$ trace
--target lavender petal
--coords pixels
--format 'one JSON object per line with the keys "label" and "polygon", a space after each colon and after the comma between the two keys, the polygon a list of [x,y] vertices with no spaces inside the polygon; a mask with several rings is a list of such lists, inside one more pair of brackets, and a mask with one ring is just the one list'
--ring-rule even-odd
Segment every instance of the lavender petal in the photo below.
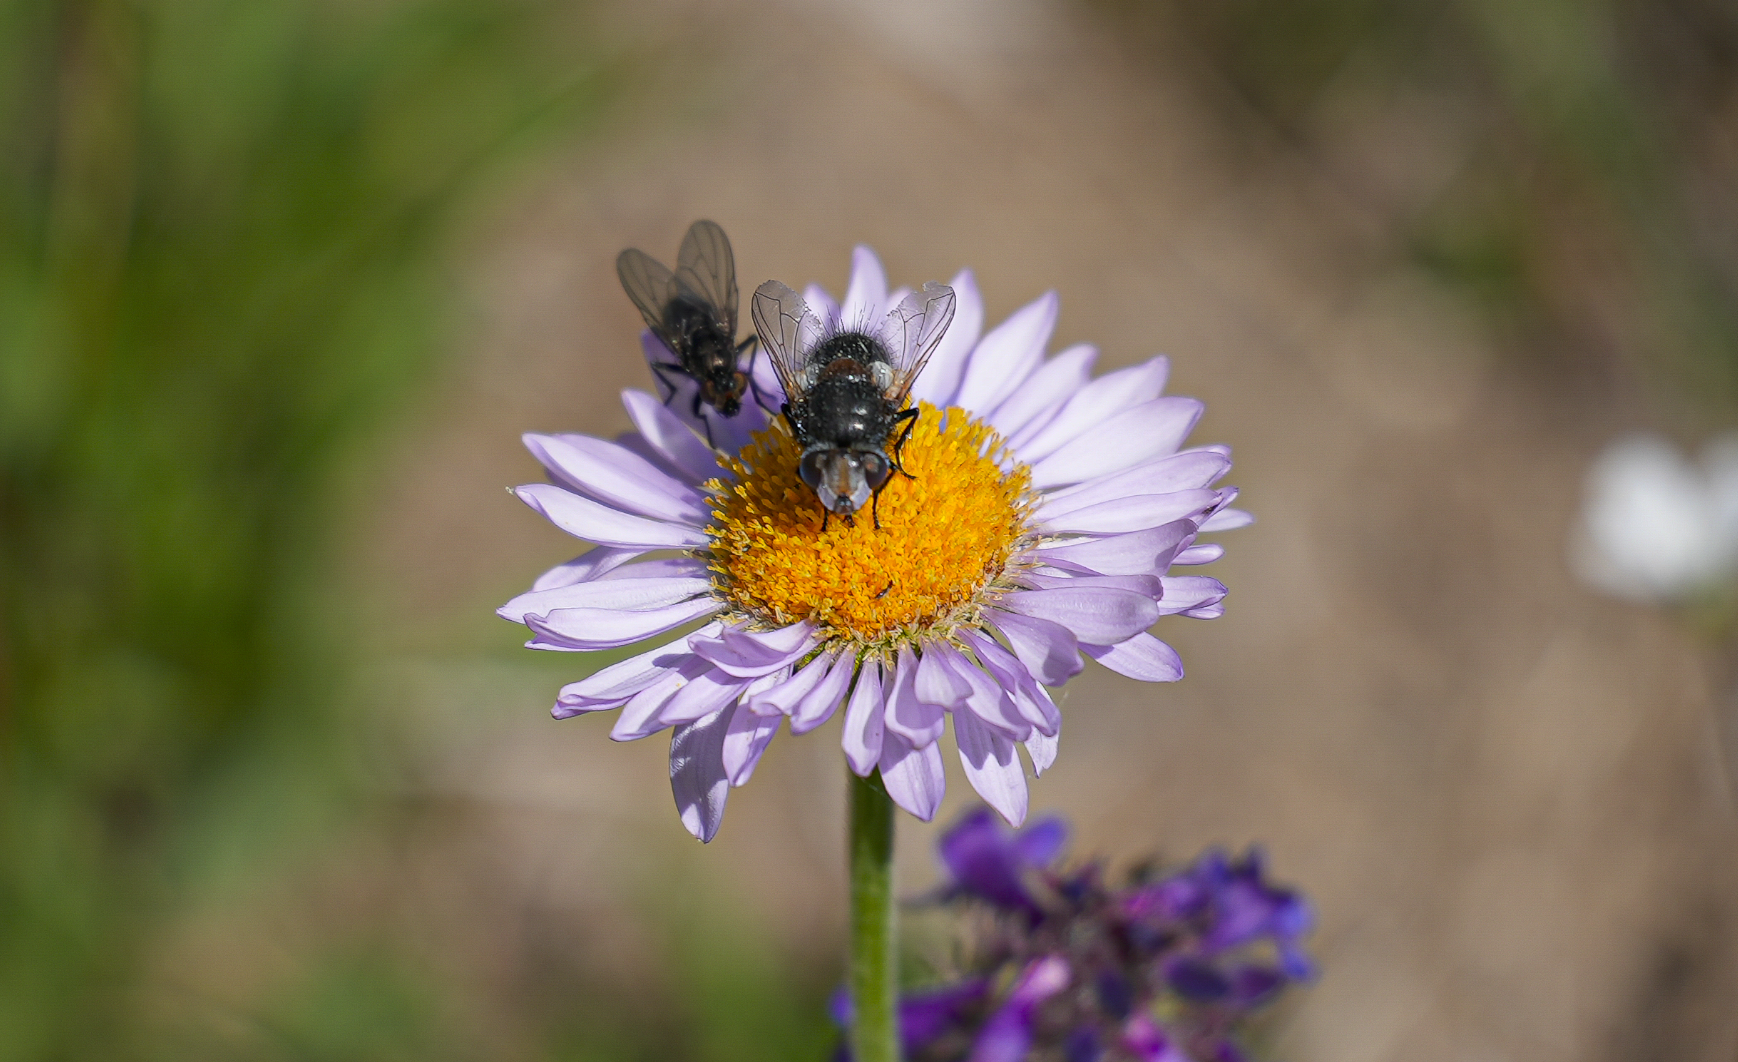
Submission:
{"label": "lavender petal", "polygon": [[[1078,653],[1078,642],[1075,632],[1066,625],[1044,617],[1036,617],[1012,611],[990,613],[987,618],[1007,639],[1020,664],[1037,682],[1058,687],[1084,668]],[[1030,591],[1004,598],[1003,605],[1016,596],[1024,597]]]}
{"label": "lavender petal", "polygon": [[584,711],[618,704],[654,683],[662,675],[688,658],[687,646],[688,638],[681,638],[604,668],[589,677],[564,685],[558,696],[557,718],[566,717],[559,714],[563,705],[585,706]]}
{"label": "lavender petal", "polygon": [[723,743],[732,717],[736,709],[732,707],[718,711],[702,720],[676,728],[672,737],[670,752],[670,775],[673,794],[683,825],[702,842],[708,842],[715,836],[720,824],[728,795],[729,783],[724,770],[722,756]]}
{"label": "lavender petal", "polygon": [[[824,678],[794,706],[791,715],[791,727],[793,734],[802,734],[812,731],[830,718],[850,684],[855,666],[855,661],[851,653],[839,653],[828,668]],[[809,667],[818,667],[822,661],[814,661]]]}
{"label": "lavender petal", "polygon": [[[1160,612],[1164,615],[1196,613],[1206,607],[1218,604],[1227,594],[1229,590],[1219,580],[1205,576],[1167,576],[1162,579],[1164,590],[1159,605]],[[1091,639],[1102,644],[1109,644],[1110,640]]]}
{"label": "lavender petal", "polygon": [[[750,376],[750,382],[757,405],[764,404],[768,409],[778,410],[786,400],[783,388],[771,359],[765,352],[764,348],[757,347],[753,360]],[[726,474],[720,470],[719,475]]]}
{"label": "lavender petal", "polygon": [[744,702],[754,714],[766,716],[793,714],[796,705],[826,678],[830,666],[838,653],[830,649],[820,654],[806,664],[796,668],[792,674],[782,682],[746,697]]}
{"label": "lavender petal", "polygon": [[552,484],[531,484],[513,488],[514,494],[561,529],[577,537],[602,545],[643,551],[662,548],[683,549],[705,546],[707,539],[703,528],[677,525],[624,513]]}
{"label": "lavender petal", "polygon": [[599,546],[540,575],[533,583],[531,588],[533,592],[551,589],[597,578],[641,555],[644,551]]}
{"label": "lavender petal", "polygon": [[704,498],[693,487],[665,473],[650,462],[615,443],[579,434],[547,435],[527,433],[521,437],[525,446],[547,470],[576,490],[606,504],[656,520],[688,524],[705,524],[709,511]]}
{"label": "lavender petal", "polygon": [[1041,528],[1052,533],[1072,533],[1100,535],[1129,533],[1160,526],[1182,519],[1198,520],[1216,502],[1217,492],[1209,489],[1197,489],[1156,495],[1133,495],[1059,511],[1043,505],[1037,515]]}
{"label": "lavender petal", "polygon": [[1072,540],[1060,545],[1040,549],[1037,555],[1047,563],[1066,561],[1092,572],[1105,575],[1158,575],[1169,567],[1182,544],[1195,534],[1195,525],[1189,520],[1178,520],[1139,531],[1099,538]]}
{"label": "lavender petal", "polygon": [[852,770],[859,776],[867,777],[877,764],[885,742],[884,724],[883,669],[880,660],[865,660],[858,673],[856,684],[850,696],[843,728],[842,745]]}
{"label": "lavender petal", "polygon": [[762,755],[774,737],[782,720],[780,716],[764,717],[739,707],[733,712],[722,746],[722,762],[726,776],[733,787],[745,784],[750,778]]}
{"label": "lavender petal", "polygon": [[667,728],[670,724],[660,720],[659,713],[663,706],[676,694],[708,668],[705,662],[693,657],[688,657],[669,669],[652,684],[631,697],[624,706],[610,734],[611,740],[622,741],[637,740]]}
{"label": "lavender petal", "polygon": [[887,695],[885,724],[888,731],[899,735],[915,747],[926,747],[940,738],[945,726],[945,709],[941,706],[925,702],[916,691],[916,682],[921,666],[918,658],[909,647],[902,647],[898,653],[894,676]]}
{"label": "lavender petal", "polygon": [[1149,633],[1142,633],[1122,642],[1108,646],[1082,644],[1081,650],[1111,670],[1134,679],[1151,682],[1169,682],[1181,680],[1184,673],[1180,658],[1174,649]]}
{"label": "lavender petal", "polygon": [[1171,562],[1173,566],[1189,566],[1204,565],[1219,560],[1225,553],[1224,547],[1218,544],[1210,543],[1190,546],[1177,554]]}
{"label": "lavender petal", "polygon": [[1116,472],[1177,452],[1205,408],[1198,400],[1167,396],[1129,408],[1090,428],[1032,466],[1032,484],[1040,489],[1077,483]]}
{"label": "lavender petal", "polygon": [[924,370],[914,383],[912,394],[914,400],[927,401],[941,408],[953,405],[961,380],[981,333],[984,313],[981,294],[971,269],[961,270],[949,283],[956,293],[956,309],[953,321]]}
{"label": "lavender petal", "polygon": [[1054,734],[1060,723],[1060,714],[1048,694],[1021,661],[993,639],[975,631],[965,630],[960,634],[989,673],[1011,696],[1020,714],[1040,733]]}
{"label": "lavender petal", "polygon": [[1035,569],[1021,577],[1030,590],[1123,590],[1157,601],[1166,593],[1163,577],[1150,574],[1122,575],[1081,575],[1057,569]]}
{"label": "lavender petal", "polygon": [[853,265],[847,290],[840,306],[839,321],[842,328],[872,328],[879,323],[887,301],[887,282],[885,272],[876,254],[868,246],[858,245],[853,252]]}
{"label": "lavender petal", "polygon": [[1139,495],[1159,495],[1210,487],[1232,467],[1229,455],[1213,450],[1191,450],[1136,466],[1118,473],[1074,486],[1047,492],[1043,512],[1065,512],[1101,502]]}
{"label": "lavender petal", "polygon": [[725,417],[713,407],[702,404],[702,417],[710,424],[712,441],[720,450],[727,453],[737,453],[751,443],[754,433],[765,429],[768,422],[757,403],[745,401],[737,415],[732,417]]}
{"label": "lavender petal", "polygon": [[913,747],[905,738],[890,728],[884,733],[879,763],[880,772],[889,795],[898,806],[925,822],[932,820],[945,794],[945,774],[937,741],[920,748]]}
{"label": "lavender petal", "polygon": [[[703,438],[708,434],[704,414],[697,417],[693,411],[695,407],[693,400],[698,392],[698,382],[687,375],[678,373],[664,374],[654,373],[658,395],[669,412],[693,432]],[[649,366],[678,364],[679,359],[651,330],[642,330],[641,337],[642,353]],[[664,390],[670,388],[670,392],[666,397]]]}
{"label": "lavender petal", "polygon": [[1061,625],[1080,639],[1095,644],[1114,644],[1150,627],[1161,615],[1158,604],[1151,598],[1135,591],[1105,587],[1082,587],[1035,590],[1008,593],[997,602],[1001,609]]}
{"label": "lavender petal", "polygon": [[1060,301],[1052,290],[1016,311],[979,341],[965,370],[955,403],[969,410],[989,410],[1013,392],[1038,366],[1055,325]]}
{"label": "lavender petal", "polygon": [[935,655],[968,690],[962,706],[982,722],[1016,740],[1023,740],[1031,733],[1032,723],[1022,716],[1009,692],[952,646],[946,643],[940,643],[926,650],[926,655]]}
{"label": "lavender petal", "polygon": [[1039,776],[1054,763],[1059,744],[1059,733],[1047,735],[1035,730],[1031,738],[1027,739],[1024,744],[1031,759],[1035,776]]}
{"label": "lavender petal", "polygon": [[1030,463],[1048,456],[1083,433],[1128,408],[1153,400],[1161,394],[1168,376],[1169,361],[1160,355],[1143,364],[1121,369],[1089,382],[1070,394],[1062,408],[1041,430],[1025,432],[1011,438],[1022,459]]}
{"label": "lavender petal", "polygon": [[756,631],[727,627],[716,638],[696,639],[693,643],[694,651],[728,674],[741,678],[755,678],[792,664],[812,649],[814,641],[813,628],[807,621],[771,631]]}
{"label": "lavender petal", "polygon": [[961,707],[973,690],[965,678],[956,674],[947,664],[950,651],[957,657],[957,652],[943,642],[927,647],[917,663],[913,690],[918,700],[949,712]]}
{"label": "lavender petal", "polygon": [[830,330],[838,326],[840,318],[840,304],[823,288],[817,284],[812,283],[803,288],[802,297],[807,307],[821,322],[824,329]]}
{"label": "lavender petal", "polygon": [[984,724],[972,712],[955,712],[953,716],[955,736],[964,773],[975,791],[1013,826],[1018,826],[1024,821],[1028,808],[1028,790],[1023,767],[1018,758],[1013,741]]}
{"label": "lavender petal", "polygon": [[624,646],[719,611],[721,604],[711,597],[700,597],[688,601],[643,611],[614,609],[572,608],[556,609],[543,616],[528,613],[523,622],[543,639],[571,649],[592,650]]}
{"label": "lavender petal", "polygon": [[1063,351],[1043,363],[990,413],[981,417],[1010,440],[1049,422],[1060,408],[1088,381],[1091,367],[1098,354],[1097,347],[1080,343]]}
{"label": "lavender petal", "polygon": [[641,560],[636,563],[620,566],[599,576],[599,580],[627,580],[653,578],[712,578],[706,562],[694,557],[660,557]]}
{"label": "lavender petal", "polygon": [[520,595],[499,608],[497,614],[513,622],[524,622],[526,615],[547,616],[555,611],[568,609],[617,610],[641,612],[676,605],[710,592],[710,579],[689,576],[672,578],[598,579]]}
{"label": "lavender petal", "polygon": [[1255,522],[1253,515],[1243,510],[1232,508],[1224,508],[1215,513],[1202,524],[1201,531],[1206,532],[1221,532],[1249,526]]}
{"label": "lavender petal", "polygon": [[642,391],[628,390],[623,392],[623,402],[628,415],[645,441],[693,484],[700,484],[724,473],[714,453],[705,443],[704,439],[654,397]]}
{"label": "lavender petal", "polygon": [[658,711],[658,721],[665,725],[688,723],[705,717],[739,698],[750,681],[731,676],[711,666],[696,676],[672,696]]}

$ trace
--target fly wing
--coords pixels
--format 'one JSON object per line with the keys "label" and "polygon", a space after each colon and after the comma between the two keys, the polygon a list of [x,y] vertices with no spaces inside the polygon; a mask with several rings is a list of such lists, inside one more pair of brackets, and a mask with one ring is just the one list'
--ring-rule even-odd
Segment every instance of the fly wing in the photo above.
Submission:
{"label": "fly wing", "polygon": [[668,305],[677,295],[678,287],[675,277],[666,267],[637,249],[628,249],[621,252],[616,262],[618,275],[624,289],[641,313],[648,327],[663,340],[667,346],[673,346],[666,332],[663,316]]}
{"label": "fly wing", "polygon": [[751,312],[756,330],[783,387],[787,401],[797,403],[806,389],[806,356],[820,338],[822,331],[820,323],[799,294],[780,282],[768,280],[757,289],[752,299]]}
{"label": "fly wing", "polygon": [[675,276],[677,281],[709,304],[716,322],[727,335],[734,338],[737,324],[738,293],[733,254],[729,241],[721,227],[709,220],[699,220],[691,226],[680,248]]}
{"label": "fly wing", "polygon": [[887,316],[885,333],[893,353],[893,378],[886,395],[895,408],[902,409],[918,375],[938,346],[954,316],[956,305],[955,291],[950,287],[933,281],[925,284],[923,288],[906,296]]}

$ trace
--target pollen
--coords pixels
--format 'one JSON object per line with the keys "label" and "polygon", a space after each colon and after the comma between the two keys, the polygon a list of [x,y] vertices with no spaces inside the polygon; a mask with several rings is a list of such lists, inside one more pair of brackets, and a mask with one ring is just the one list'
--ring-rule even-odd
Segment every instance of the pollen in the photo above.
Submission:
{"label": "pollen", "polygon": [[974,622],[978,608],[1000,589],[1031,534],[1030,471],[1007,459],[1005,443],[995,431],[957,407],[943,411],[923,403],[916,425],[897,458],[912,478],[895,472],[879,494],[879,530],[866,510],[849,522],[835,515],[826,520],[818,496],[799,479],[800,448],[781,419],[755,437],[736,458],[724,458],[736,481],[712,480],[712,518],[708,556],[716,590],[738,612],[759,624],[781,626],[804,620],[814,622],[822,639],[839,639],[862,648],[888,648],[910,638],[948,636],[957,625]]}

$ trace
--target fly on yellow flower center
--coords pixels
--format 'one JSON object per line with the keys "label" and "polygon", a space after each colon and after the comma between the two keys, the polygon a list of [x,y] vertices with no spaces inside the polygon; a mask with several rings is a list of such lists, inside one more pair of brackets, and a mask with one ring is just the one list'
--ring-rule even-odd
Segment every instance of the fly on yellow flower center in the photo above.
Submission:
{"label": "fly on yellow flower center", "polygon": [[781,420],[757,435],[738,457],[724,459],[737,477],[733,484],[714,479],[710,561],[718,591],[739,611],[765,624],[783,625],[809,619],[824,635],[863,645],[892,642],[904,635],[946,633],[972,618],[986,591],[994,589],[1028,534],[1030,474],[1023,465],[1001,468],[1004,446],[999,434],[956,407],[943,412],[923,403],[916,425],[898,458],[915,479],[894,473],[879,496],[879,531],[866,507],[851,524],[834,515],[823,524],[823,505],[798,475],[801,450]]}

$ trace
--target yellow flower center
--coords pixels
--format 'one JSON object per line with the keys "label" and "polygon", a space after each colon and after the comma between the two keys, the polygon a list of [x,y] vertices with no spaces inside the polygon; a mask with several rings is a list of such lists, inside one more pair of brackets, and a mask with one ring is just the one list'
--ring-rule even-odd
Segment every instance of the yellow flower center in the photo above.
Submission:
{"label": "yellow flower center", "polygon": [[911,637],[949,635],[956,626],[974,621],[978,607],[1000,587],[1012,560],[1030,536],[1030,475],[1025,466],[1004,461],[1006,444],[994,430],[954,407],[943,413],[926,403],[898,458],[914,479],[895,472],[878,497],[879,530],[867,511],[850,521],[832,516],[822,531],[824,507],[798,474],[801,450],[780,418],[735,457],[722,460],[736,475],[735,483],[712,480],[713,512],[709,558],[717,590],[736,610],[759,624],[781,626],[804,620],[814,622],[823,638],[885,648]]}

